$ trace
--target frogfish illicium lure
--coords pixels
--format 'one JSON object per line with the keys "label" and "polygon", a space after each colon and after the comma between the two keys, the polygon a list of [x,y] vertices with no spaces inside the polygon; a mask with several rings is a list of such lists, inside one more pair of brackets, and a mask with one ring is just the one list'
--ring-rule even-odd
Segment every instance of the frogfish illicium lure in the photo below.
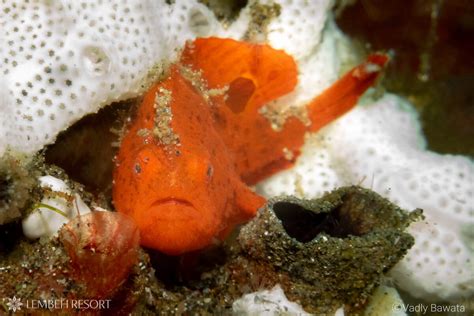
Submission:
{"label": "frogfish illicium lure", "polygon": [[227,39],[207,38],[190,42],[185,46],[179,62],[171,66],[167,78],[153,86],[147,93],[121,144],[116,160],[114,179],[113,199],[116,209],[131,216],[139,226],[142,245],[173,255],[201,249],[226,236],[235,226],[252,218],[266,200],[252,191],[248,186],[292,165],[299,154],[306,132],[316,131],[351,109],[365,90],[373,84],[388,59],[383,53],[370,55],[367,61],[351,70],[306,106],[306,121],[290,115],[278,130],[261,114],[263,105],[292,91],[297,83],[297,66],[290,56],[265,44],[254,44]]}

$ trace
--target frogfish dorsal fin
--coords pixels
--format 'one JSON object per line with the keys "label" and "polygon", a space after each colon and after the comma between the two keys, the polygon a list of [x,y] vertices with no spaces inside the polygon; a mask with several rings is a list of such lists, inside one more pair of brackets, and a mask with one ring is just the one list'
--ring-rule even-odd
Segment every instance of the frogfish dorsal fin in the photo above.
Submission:
{"label": "frogfish dorsal fin", "polygon": [[256,111],[264,104],[290,92],[295,88],[297,81],[297,67],[292,57],[281,50],[276,50],[265,44],[255,44],[226,39],[212,37],[210,38],[199,38],[187,44],[181,56],[181,64],[191,66],[194,70],[202,71],[202,76],[207,81],[208,87],[212,89],[228,87],[228,104],[234,112],[250,111]]}

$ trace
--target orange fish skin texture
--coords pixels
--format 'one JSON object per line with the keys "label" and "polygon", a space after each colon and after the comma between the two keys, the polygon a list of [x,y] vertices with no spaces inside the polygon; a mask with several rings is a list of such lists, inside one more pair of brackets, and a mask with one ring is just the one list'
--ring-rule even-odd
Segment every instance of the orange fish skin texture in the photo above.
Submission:
{"label": "orange fish skin texture", "polygon": [[[123,141],[117,159],[117,166],[114,177],[114,201],[116,208],[134,218],[140,230],[142,245],[173,255],[200,249],[212,243],[213,239],[224,234],[236,225],[250,219],[265,200],[251,191],[241,180],[234,167],[233,158],[220,136],[213,127],[213,119],[207,103],[191,84],[182,77],[176,67],[172,68],[170,78],[150,89],[146,95],[137,117]],[[180,145],[162,145],[153,135],[141,136],[139,131],[143,129],[152,130],[155,116],[154,101],[158,89],[165,89],[172,92],[171,108],[173,113],[172,128],[179,137]]]}
{"label": "orange fish skin texture", "polygon": [[[299,154],[306,131],[314,131],[353,108],[359,97],[377,78],[378,72],[369,72],[366,63],[356,67],[308,105],[308,114],[312,122],[308,127],[295,117],[288,118],[281,131],[275,131],[259,111],[264,104],[292,91],[297,83],[297,67],[292,58],[282,51],[274,49],[267,45],[258,45],[226,39],[209,38],[196,40],[185,47],[179,64],[172,66],[168,78],[152,87],[147,93],[138,112],[122,142],[116,161],[113,196],[116,209],[133,217],[140,229],[141,245],[159,250],[170,255],[176,255],[204,248],[212,243],[217,238],[224,238],[235,226],[252,218],[266,200],[252,192],[248,186],[292,165]],[[155,97],[162,89],[171,92],[170,110],[172,114],[171,129],[179,138],[179,144],[164,144],[150,132],[155,128]],[[183,65],[200,72],[209,89],[219,89],[227,87],[226,97],[216,96],[206,99],[195,85],[184,77],[180,70]],[[367,63],[382,67],[388,59],[383,55],[374,55]],[[284,151],[293,153],[290,159]]]}

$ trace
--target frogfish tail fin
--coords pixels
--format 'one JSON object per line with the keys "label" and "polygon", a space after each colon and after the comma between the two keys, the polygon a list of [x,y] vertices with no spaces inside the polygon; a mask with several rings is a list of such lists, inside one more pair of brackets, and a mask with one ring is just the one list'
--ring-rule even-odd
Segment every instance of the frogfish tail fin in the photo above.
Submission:
{"label": "frogfish tail fin", "polygon": [[308,106],[308,114],[311,124],[308,131],[317,131],[322,127],[346,113],[355,106],[360,96],[376,81],[389,59],[387,55],[383,54],[370,54],[366,61],[349,71],[341,78],[310,102]]}

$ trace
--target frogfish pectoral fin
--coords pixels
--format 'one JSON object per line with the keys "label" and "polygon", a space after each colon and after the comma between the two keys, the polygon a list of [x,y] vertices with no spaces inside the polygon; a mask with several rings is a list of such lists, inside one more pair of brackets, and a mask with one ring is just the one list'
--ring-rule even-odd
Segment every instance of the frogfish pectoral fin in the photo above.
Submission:
{"label": "frogfish pectoral fin", "polygon": [[383,54],[373,54],[369,56],[365,62],[357,66],[348,72],[341,78],[318,96],[307,106],[308,110],[308,115],[311,121],[310,131],[316,131],[337,118],[347,112],[355,106],[360,96],[370,87],[371,87],[379,76],[389,59],[387,55]]}
{"label": "frogfish pectoral fin", "polygon": [[236,202],[235,200],[236,207],[240,210],[239,214],[240,218],[239,217],[239,222],[247,221],[255,216],[258,209],[263,206],[266,201],[266,199],[252,191],[245,183],[239,180],[239,183],[235,185]]}
{"label": "frogfish pectoral fin", "polygon": [[232,207],[233,207],[235,211],[232,217],[228,218],[228,222],[226,226],[219,234],[219,239],[224,239],[234,230],[236,226],[242,224],[246,222],[255,216],[257,212],[265,203],[266,199],[252,191],[247,185],[238,178],[234,178],[231,183],[234,189],[234,199]]}

